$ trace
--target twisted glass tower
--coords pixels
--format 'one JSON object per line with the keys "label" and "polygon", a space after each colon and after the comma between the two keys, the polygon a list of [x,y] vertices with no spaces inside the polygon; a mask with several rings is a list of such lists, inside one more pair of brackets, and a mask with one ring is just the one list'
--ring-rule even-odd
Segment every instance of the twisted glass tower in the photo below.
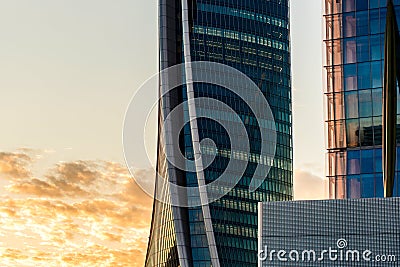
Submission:
{"label": "twisted glass tower", "polygon": [[[248,76],[264,98],[268,101],[275,121],[273,127],[276,132],[276,149],[274,158],[264,158],[260,150],[262,133],[271,129],[271,125],[257,121],[256,115],[238,95],[221,86],[204,83],[180,85],[161,97],[159,103],[159,116],[157,172],[170,182],[181,186],[194,187],[213,182],[224,172],[233,157],[246,163],[245,172],[239,177],[238,182],[227,194],[213,202],[200,205],[183,207],[171,205],[169,201],[174,194],[169,186],[156,186],[151,229],[149,240],[145,266],[189,267],[224,266],[234,267],[255,266],[257,262],[257,203],[261,201],[284,201],[292,199],[292,173],[293,169],[291,91],[289,16],[289,0],[159,0],[160,66],[161,71],[178,64],[183,64],[182,75],[188,80],[188,63],[204,61],[219,63],[235,68]],[[181,130],[174,127],[167,129],[163,126],[163,121],[173,110],[192,98],[215,99],[224,103],[236,113],[245,127],[249,142],[250,152],[246,154],[233,150],[229,135],[225,128],[215,121],[213,117],[192,119],[193,112],[201,113],[204,107],[191,105],[182,107],[183,115],[172,123],[178,124],[187,121],[190,116],[190,123],[185,123]],[[197,151],[194,144],[200,140],[212,140],[213,146],[209,142],[201,143],[202,152],[212,150],[216,152],[212,161],[201,173],[194,170],[183,170],[174,166],[167,158],[170,147],[165,138],[171,137],[186,159],[195,160]],[[259,164],[269,164],[271,168],[265,179],[255,191],[249,189],[253,177]],[[226,120],[235,128],[235,122],[223,112],[216,108],[210,113],[216,118]],[[160,95],[166,83],[165,79],[160,81]],[[232,171],[232,180],[236,173]]]}
{"label": "twisted glass tower", "polygon": [[[382,109],[385,31],[386,24],[387,0],[325,0],[326,48],[326,82],[328,150],[328,175],[330,182],[330,197],[339,199],[354,198],[384,197],[382,170]],[[400,161],[397,157],[394,191],[395,197],[400,195],[400,185],[397,177],[400,171]],[[400,1],[394,0],[394,4],[397,21],[400,17]],[[397,114],[397,145],[400,139],[399,117],[400,111],[398,107]],[[399,156],[399,146],[396,152]]]}

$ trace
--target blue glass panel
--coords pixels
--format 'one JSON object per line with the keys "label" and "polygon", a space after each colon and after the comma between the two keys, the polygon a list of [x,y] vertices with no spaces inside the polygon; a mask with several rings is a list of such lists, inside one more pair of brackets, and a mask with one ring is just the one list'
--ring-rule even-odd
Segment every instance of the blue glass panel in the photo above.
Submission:
{"label": "blue glass panel", "polygon": [[397,147],[397,158],[396,171],[400,171],[400,157],[399,159],[400,155],[400,147]]}
{"label": "blue glass panel", "polygon": [[375,177],[375,183],[376,197],[384,197],[384,193],[383,180],[383,175],[381,174],[377,174]]}
{"label": "blue glass panel", "polygon": [[372,111],[372,105],[371,90],[362,90],[360,91],[359,92],[359,113],[360,117],[371,117],[373,112]]}
{"label": "blue glass panel", "polygon": [[379,6],[379,0],[369,0],[369,5],[371,9],[374,8],[378,8]]}
{"label": "blue glass panel", "polygon": [[361,63],[357,64],[358,66],[358,89],[363,89],[370,88],[371,86],[371,74],[370,76],[371,68],[371,63],[369,62],[365,62],[367,63]]}
{"label": "blue glass panel", "polygon": [[370,34],[376,34],[380,32],[379,21],[379,10],[377,9],[373,10],[370,10],[369,16]]}
{"label": "blue glass panel", "polygon": [[394,192],[393,192],[395,196],[399,196],[400,194],[400,190],[399,179],[400,173],[398,172],[396,172],[394,187]]}
{"label": "blue glass panel", "polygon": [[344,54],[344,63],[355,63],[357,59],[356,56],[356,39],[354,38],[346,38],[343,40]]}
{"label": "blue glass panel", "polygon": [[361,150],[361,173],[373,173],[374,171],[374,150],[370,149],[371,150]]}
{"label": "blue glass panel", "polygon": [[368,8],[368,0],[356,0],[356,10],[367,10]]}
{"label": "blue glass panel", "polygon": [[347,152],[347,166],[348,166],[347,170],[348,174],[359,174],[360,172],[360,150],[351,150]]}
{"label": "blue glass panel", "polygon": [[368,36],[362,36],[364,37],[359,37],[355,40],[357,40],[357,61],[360,62],[366,61],[370,60],[369,55],[370,55],[369,48],[369,40]]}
{"label": "blue glass panel", "polygon": [[[368,24],[368,11],[360,11],[356,12],[356,19],[357,23],[356,28],[356,32],[358,36],[364,35],[368,35],[369,31]],[[365,0],[362,1],[366,2]]]}
{"label": "blue glass panel", "polygon": [[382,143],[382,117],[380,116],[378,117],[373,117],[374,135],[374,145],[377,146],[381,145]]}
{"label": "blue glass panel", "polygon": [[361,188],[362,194],[361,192],[361,197],[366,198],[371,198],[375,196],[375,186],[374,175],[372,174],[366,174],[361,176]]}
{"label": "blue glass panel", "polygon": [[380,39],[381,41],[381,36],[379,35],[374,35],[370,37],[370,46],[371,60],[380,60],[381,58],[381,44]]}
{"label": "blue glass panel", "polygon": [[376,149],[375,152],[375,161],[374,159],[375,167],[375,172],[382,172],[382,149]]}
{"label": "blue glass panel", "polygon": [[382,89],[380,88],[378,89],[376,89],[372,90],[372,94],[373,111],[373,115],[376,116],[381,116],[382,114]]}
{"label": "blue glass panel", "polygon": [[350,119],[352,118],[356,118],[359,116],[358,107],[358,93],[357,91],[353,91],[351,92],[346,92],[345,95],[345,100],[346,114],[346,118]]}
{"label": "blue glass panel", "polygon": [[380,7],[386,7],[387,5],[387,0],[380,0]]}
{"label": "blue glass panel", "polygon": [[360,145],[363,146],[372,146],[374,145],[373,126],[372,121],[372,117],[368,117],[370,118],[361,118],[360,121]]}
{"label": "blue glass panel", "polygon": [[[385,32],[386,22],[386,9],[380,9],[380,32],[383,33]],[[386,6],[386,3],[383,3],[384,6]],[[382,6],[382,2],[381,0],[381,4]]]}
{"label": "blue glass panel", "polygon": [[346,133],[347,146],[351,148],[360,146],[359,145],[359,120],[357,119],[348,119],[350,120],[346,120]]}
{"label": "blue glass panel", "polygon": [[349,13],[343,14],[343,24],[344,24],[343,28],[344,33],[344,37],[351,37],[356,35],[356,22],[355,13],[353,12],[351,13]]}
{"label": "blue glass panel", "polygon": [[343,74],[344,72],[344,84],[345,90],[349,91],[350,90],[356,90],[357,88],[357,65],[355,64],[345,64],[344,67]]}
{"label": "blue glass panel", "polygon": [[345,12],[354,11],[355,9],[355,0],[343,0],[343,11]]}
{"label": "blue glass panel", "polygon": [[382,79],[382,75],[381,70],[382,70],[381,65],[381,61],[375,61],[371,63],[371,70],[372,82],[372,86],[373,88],[382,87],[383,85]]}
{"label": "blue glass panel", "polygon": [[357,176],[353,175],[349,175],[347,178],[347,197],[350,198],[356,199],[361,197],[361,183],[360,178],[357,174]]}

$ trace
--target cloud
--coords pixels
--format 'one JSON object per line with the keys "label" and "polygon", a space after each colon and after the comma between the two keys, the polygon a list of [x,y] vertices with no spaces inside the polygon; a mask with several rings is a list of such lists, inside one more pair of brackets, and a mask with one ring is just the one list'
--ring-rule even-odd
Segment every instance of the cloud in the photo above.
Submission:
{"label": "cloud", "polygon": [[[126,168],[120,164],[114,162],[98,161],[77,161],[75,162],[66,162],[60,163],[48,170],[44,176],[39,178],[33,177],[29,171],[26,171],[24,176],[20,175],[21,178],[8,187],[8,190],[13,193],[28,195],[34,195],[40,197],[53,197],[55,198],[66,197],[70,199],[81,198],[87,199],[98,197],[116,197],[121,201],[128,201],[143,205],[148,205],[152,202],[152,198],[148,196],[141,190],[130,176]],[[146,170],[138,170],[139,175],[146,176],[148,180],[150,171]],[[10,173],[21,173],[19,169],[10,171]],[[12,164],[11,168],[16,166]]]}
{"label": "cloud", "polygon": [[57,174],[59,180],[66,181],[77,184],[88,185],[92,184],[100,176],[100,172],[96,170],[97,165],[90,161],[77,161],[75,162],[69,162],[58,164],[55,171]]}
{"label": "cloud", "polygon": [[135,181],[131,180],[129,180],[124,186],[124,187],[123,191],[118,194],[114,195],[118,199],[123,202],[130,203],[136,203],[137,205],[146,206],[150,206],[153,202],[151,197],[146,194],[138,185]]}
{"label": "cloud", "polygon": [[[81,161],[61,162],[52,166],[38,178],[31,170],[35,167],[35,158],[30,150],[19,150],[15,152],[0,152],[0,176],[8,178],[9,182],[2,189],[5,193],[0,200],[0,266],[143,266],[151,216],[152,198],[145,194],[130,176],[125,166],[118,163],[105,161]],[[136,174],[148,180],[151,176],[151,170],[139,170]]]}
{"label": "cloud", "polygon": [[0,178],[17,179],[26,178],[30,176],[31,174],[29,170],[29,165],[33,162],[33,158],[29,154],[22,152],[0,152]]}
{"label": "cloud", "polygon": [[295,170],[294,177],[294,198],[297,200],[309,200],[326,199],[328,198],[327,193],[327,187],[326,180],[311,173],[303,170]]}
{"label": "cloud", "polygon": [[94,266],[102,266],[125,267],[127,266],[138,267],[144,264],[137,260],[142,257],[143,251],[136,248],[131,248],[122,250],[120,249],[110,249],[104,246],[98,245],[95,245],[84,248],[79,251],[70,252],[68,251],[55,255],[48,252],[38,251],[34,249],[30,249],[29,251],[17,249],[5,249],[1,256],[0,262],[5,265],[1,266],[74,266],[81,267]]}
{"label": "cloud", "polygon": [[[60,162],[52,166],[38,178],[31,172],[39,156],[37,151],[22,149],[15,152],[0,152],[0,176],[8,178],[9,182],[3,189],[7,194],[0,199],[0,248],[0,266],[36,266],[40,265],[55,266],[142,266],[145,254],[151,216],[152,200],[138,185],[135,181],[151,183],[154,179],[154,172],[149,169],[135,170],[133,180],[125,166],[115,162],[103,161],[82,161]],[[325,180],[305,170],[296,170],[294,182],[295,199],[324,199],[326,191]]]}
{"label": "cloud", "polygon": [[57,187],[53,185],[35,178],[33,178],[28,181],[25,181],[11,185],[8,190],[13,193],[22,194],[35,195],[43,197],[61,197],[62,195],[60,191]]}
{"label": "cloud", "polygon": [[[55,266],[143,266],[151,217],[152,199],[138,185],[135,181],[151,183],[154,179],[154,172],[149,169],[135,170],[133,180],[125,166],[115,162],[103,161],[82,161],[60,162],[52,166],[39,177],[35,177],[32,170],[39,155],[37,151],[24,149],[14,152],[0,152],[0,176],[8,178],[9,182],[3,189],[7,194],[0,199],[0,257],[0,266],[36,266],[40,265]],[[296,169],[294,183],[295,199],[324,199],[326,190],[325,181],[309,172]]]}

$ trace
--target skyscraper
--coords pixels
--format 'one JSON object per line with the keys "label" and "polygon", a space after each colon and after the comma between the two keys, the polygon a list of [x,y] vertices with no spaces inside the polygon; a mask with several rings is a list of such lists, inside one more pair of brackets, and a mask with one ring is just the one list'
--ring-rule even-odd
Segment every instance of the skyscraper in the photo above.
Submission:
{"label": "skyscraper", "polygon": [[[326,82],[328,153],[327,159],[328,175],[330,182],[330,198],[355,198],[383,197],[382,156],[382,93],[383,81],[384,37],[386,22],[386,0],[325,0],[326,50]],[[399,196],[399,183],[397,177],[400,170],[400,161],[397,159],[394,195]],[[397,17],[400,18],[400,1],[396,0],[394,4]],[[397,129],[397,140],[399,140],[400,129],[398,124]],[[396,113],[400,114],[399,108]],[[400,119],[398,115],[398,123]]]}
{"label": "skyscraper", "polygon": [[[289,0],[249,1],[227,0],[160,0],[159,10],[160,58],[160,71],[183,62],[181,77],[187,82],[163,95],[167,80],[161,77],[160,88],[158,146],[157,171],[169,182],[183,186],[196,187],[212,182],[222,175],[232,159],[246,163],[245,172],[239,176],[237,185],[225,195],[208,204],[201,199],[201,205],[186,206],[172,205],[171,200],[175,195],[168,186],[157,186],[160,180],[156,180],[156,186],[151,229],[145,266],[192,267],[227,266],[231,267],[254,266],[257,262],[257,203],[261,201],[284,201],[292,199],[292,134],[289,11]],[[201,61],[215,62],[235,68],[248,76],[255,85],[262,98],[268,100],[275,121],[272,128],[269,121],[259,121],[247,103],[237,95],[246,92],[246,87],[235,93],[221,86],[205,83],[190,84],[191,64]],[[204,171],[192,170],[183,170],[175,166],[167,159],[172,145],[178,146],[182,154],[189,160],[196,159],[196,142],[212,138],[214,147],[210,142],[200,143],[202,151],[215,151],[215,157]],[[193,98],[214,99],[224,103],[236,113],[248,136],[250,154],[234,151],[231,137],[241,138],[236,122],[218,108],[213,106],[187,105]],[[276,132],[276,151],[274,159],[266,157],[261,153],[262,136],[273,128]],[[267,177],[255,191],[248,191],[258,166],[264,164],[271,167]],[[173,124],[184,124],[182,131],[177,127],[164,127],[164,120],[183,102],[182,117],[175,117]],[[210,118],[193,118],[193,113],[200,113],[207,108]],[[228,123],[236,130],[230,132],[215,120],[219,119]],[[166,144],[171,136],[174,143]],[[231,80],[221,74],[221,79]],[[197,202],[189,197],[187,201]],[[209,69],[213,74],[217,69]],[[233,170],[232,179],[236,176]]]}

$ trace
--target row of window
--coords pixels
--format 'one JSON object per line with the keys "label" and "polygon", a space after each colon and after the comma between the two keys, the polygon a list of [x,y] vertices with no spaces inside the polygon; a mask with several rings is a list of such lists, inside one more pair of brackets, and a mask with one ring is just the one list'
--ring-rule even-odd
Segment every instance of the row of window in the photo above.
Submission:
{"label": "row of window", "polygon": [[229,0],[231,1],[223,0],[202,0],[198,2],[204,3],[230,7],[245,10],[253,10],[263,14],[268,14],[274,17],[283,19],[288,21],[289,5],[289,0],[279,0],[257,1],[247,0],[235,1]]}
{"label": "row of window", "polygon": [[288,29],[288,25],[287,20],[282,19],[250,11],[242,9],[232,8],[224,6],[220,6],[216,5],[199,3],[196,8],[201,11],[210,12],[238,17],[261,22]]}
{"label": "row of window", "polygon": [[[382,7],[380,8],[385,8],[387,4],[387,0],[342,0],[344,3],[345,11],[362,10],[367,10],[368,8],[372,9]],[[394,5],[400,5],[400,1],[398,0],[393,0]]]}
{"label": "row of window", "polygon": [[[354,174],[361,174],[382,173],[382,149],[368,149],[366,150],[349,150],[347,153],[347,174],[351,175]],[[397,160],[396,169],[398,171],[400,171],[400,160]],[[397,148],[397,153],[400,154],[400,147]]]}
{"label": "row of window", "polygon": [[285,51],[289,51],[289,45],[281,41],[274,40],[270,38],[267,38],[255,35],[242,32],[234,31],[226,29],[217,28],[213,27],[199,26],[195,25],[197,26],[193,26],[193,32],[199,34],[205,34],[211,36],[223,37],[229,39],[240,40],[246,42],[257,44],[269,47],[276,49]]}
{"label": "row of window", "polygon": [[346,92],[344,97],[345,99],[345,115],[347,119],[368,117],[377,116],[382,116],[382,88],[379,89],[369,90],[365,90]]}
{"label": "row of window", "polygon": [[[326,4],[328,7],[328,14],[332,14],[346,12],[358,11],[372,9],[382,8],[386,8],[387,4],[387,0],[342,0],[338,1],[334,0],[326,0]],[[394,5],[400,5],[400,1],[398,0],[393,0]]]}
{"label": "row of window", "polygon": [[[378,146],[382,145],[382,117],[374,117],[372,118],[368,118],[352,119],[346,120],[346,131],[347,147],[352,148],[363,146]],[[399,144],[400,136],[400,124],[397,124],[397,141]]]}

